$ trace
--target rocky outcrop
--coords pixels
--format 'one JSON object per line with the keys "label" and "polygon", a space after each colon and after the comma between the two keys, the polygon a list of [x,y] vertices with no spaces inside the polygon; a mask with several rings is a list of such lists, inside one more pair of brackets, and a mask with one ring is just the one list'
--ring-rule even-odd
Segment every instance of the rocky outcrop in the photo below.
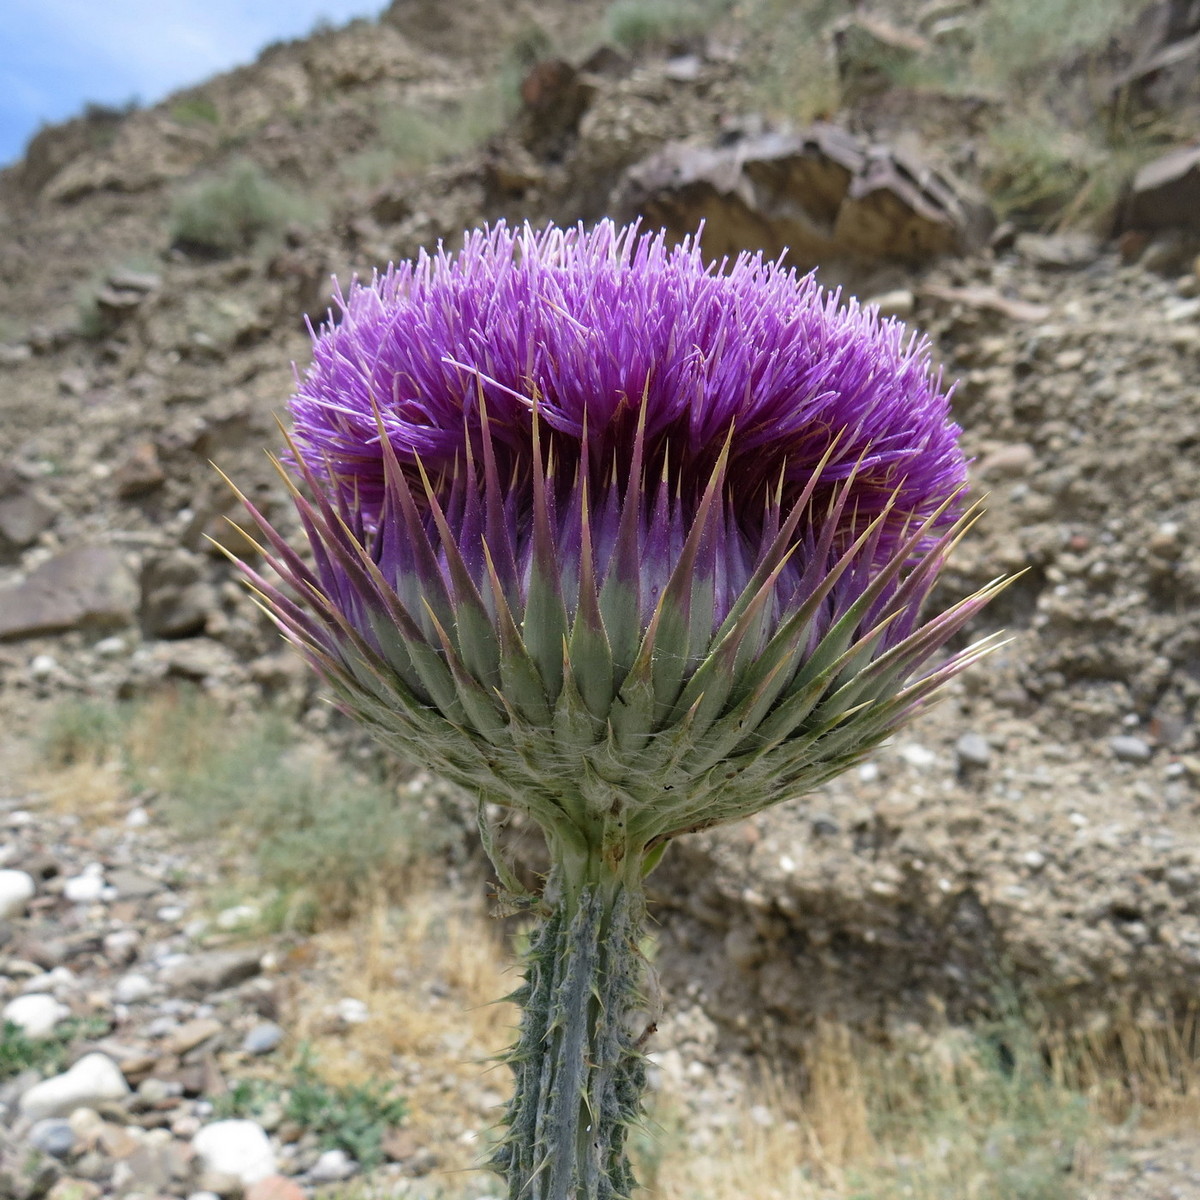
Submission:
{"label": "rocky outcrop", "polygon": [[664,226],[675,238],[694,232],[703,220],[705,252],[716,259],[749,247],[761,248],[769,259],[786,251],[790,262],[804,268],[838,261],[924,263],[944,255],[963,253],[984,244],[994,222],[988,209],[944,174],[890,147],[869,144],[838,127],[820,124],[801,134],[771,133],[742,140],[727,148],[673,142],[628,170],[616,204],[624,216],[641,215],[650,226]]}

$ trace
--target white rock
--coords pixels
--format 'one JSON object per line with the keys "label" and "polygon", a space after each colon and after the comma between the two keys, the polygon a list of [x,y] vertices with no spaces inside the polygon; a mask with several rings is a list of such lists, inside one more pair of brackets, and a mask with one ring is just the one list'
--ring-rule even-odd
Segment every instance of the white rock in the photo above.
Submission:
{"label": "white rock", "polygon": [[337,1001],[336,1010],[341,1020],[347,1024],[360,1024],[366,1022],[370,1015],[367,1005],[357,998],[347,997]]}
{"label": "white rock", "polygon": [[29,901],[36,893],[36,886],[32,877],[25,871],[7,869],[0,871],[0,919],[9,919],[23,914]]}
{"label": "white rock", "polygon": [[917,769],[927,769],[937,764],[937,755],[931,749],[916,743],[910,743],[899,747],[897,753],[908,765]]}
{"label": "white rock", "polygon": [[102,867],[98,864],[89,864],[80,875],[67,879],[63,886],[63,893],[66,899],[74,903],[85,904],[94,903],[102,897],[106,887]]}
{"label": "white rock", "polygon": [[44,681],[56,673],[58,669],[58,664],[55,658],[48,654],[38,654],[29,662],[29,675],[36,681]]}
{"label": "white rock", "polygon": [[334,1148],[323,1152],[310,1170],[310,1178],[315,1182],[337,1182],[348,1178],[355,1173],[358,1164],[343,1150]]}
{"label": "white rock", "polygon": [[35,1121],[50,1117],[68,1116],[79,1107],[97,1107],[105,1102],[120,1101],[130,1094],[129,1087],[115,1062],[107,1056],[98,1052],[85,1055],[69,1071],[34,1085],[21,1096],[19,1106],[22,1114]]}
{"label": "white rock", "polygon": [[42,992],[20,996],[10,1001],[3,1009],[3,1020],[18,1025],[29,1038],[46,1038],[60,1022],[70,1016],[70,1010],[51,995]]}
{"label": "white rock", "polygon": [[223,930],[231,930],[254,923],[260,917],[260,910],[256,905],[248,904],[240,904],[222,910],[216,917],[216,925]]}
{"label": "white rock", "polygon": [[78,990],[79,980],[69,968],[58,966],[49,971],[30,979],[20,987],[21,994],[26,995],[37,993],[51,993],[61,1000],[66,994]]}
{"label": "white rock", "polygon": [[113,991],[113,998],[115,1002],[123,1004],[133,1004],[142,1002],[150,998],[153,994],[155,989],[152,981],[144,975],[132,972],[124,975],[116,982]]}
{"label": "white rock", "polygon": [[277,1172],[276,1159],[267,1134],[257,1122],[244,1119],[230,1119],[216,1122],[201,1129],[192,1140],[192,1145],[206,1170],[236,1177],[247,1187]]}

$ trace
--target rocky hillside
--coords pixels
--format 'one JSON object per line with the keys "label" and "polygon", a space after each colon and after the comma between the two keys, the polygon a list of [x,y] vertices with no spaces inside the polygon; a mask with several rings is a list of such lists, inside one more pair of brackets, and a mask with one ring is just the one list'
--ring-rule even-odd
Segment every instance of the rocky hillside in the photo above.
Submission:
{"label": "rocky hillside", "polygon": [[[1013,638],[900,741],[845,779],[735,829],[686,839],[657,872],[660,968],[671,1011],[660,1038],[717,1078],[717,1060],[802,1049],[828,1016],[894,1042],[979,1016],[1017,995],[1052,1029],[1094,1031],[1183,1018],[1200,987],[1200,637],[1193,617],[1200,598],[1200,281],[1197,154],[1182,137],[1193,110],[1200,20],[1186,4],[1160,2],[1098,44],[1064,40],[1037,121],[1057,134],[1037,163],[1012,154],[1013,72],[964,81],[1007,10],[1000,2],[888,6],[888,17],[813,4],[808,92],[769,90],[795,27],[761,2],[718,14],[683,5],[530,4],[499,18],[492,4],[397,0],[382,18],[268,49],[256,63],[130,115],[95,112],[37,135],[24,161],[0,174],[0,711],[7,742],[0,768],[62,697],[136,698],[190,682],[232,708],[277,704],[317,732],[330,723],[315,686],[283,648],[207,538],[229,544],[232,500],[213,461],[286,526],[287,501],[264,456],[307,343],[304,318],[321,319],[331,285],[489,220],[590,220],[608,212],[683,232],[705,219],[708,252],[781,251],[926,331],[958,388],[954,406],[990,509],[942,586],[956,595],[1004,572],[1021,575],[973,635],[1004,625]],[[103,942],[113,980],[144,975],[137,946]],[[1115,96],[1133,116],[1118,152],[1095,133]],[[119,843],[93,851],[107,881],[136,865]],[[18,828],[5,861],[46,891]],[[68,881],[90,877],[83,858],[55,868]],[[260,1026],[239,1008],[239,1037]]]}

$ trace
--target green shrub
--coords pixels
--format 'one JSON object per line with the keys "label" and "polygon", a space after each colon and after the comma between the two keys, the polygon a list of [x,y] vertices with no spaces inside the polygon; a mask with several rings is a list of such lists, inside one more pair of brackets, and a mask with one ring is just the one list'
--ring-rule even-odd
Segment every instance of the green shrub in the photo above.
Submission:
{"label": "green shrub", "polygon": [[119,706],[91,699],[74,699],[56,707],[43,730],[40,741],[41,759],[50,769],[57,770],[82,764],[101,765],[113,756],[127,723],[127,712]]}
{"label": "green shrub", "polygon": [[421,170],[464,154],[499,129],[514,107],[513,98],[501,94],[499,82],[477,88],[451,104],[434,109],[410,107],[392,109],[382,115],[373,145],[345,162],[343,172],[350,179],[370,187],[376,186],[399,174]]}
{"label": "green shrub", "polygon": [[631,50],[668,45],[704,35],[724,6],[711,0],[615,0],[605,14],[605,30],[608,38],[616,44]]}
{"label": "green shrub", "polygon": [[354,770],[331,753],[305,743],[294,723],[278,712],[231,716],[212,700],[193,689],[183,689],[145,702],[115,705],[79,699],[57,707],[42,736],[44,762],[52,769],[119,761],[127,788],[158,794],[160,811],[188,838],[224,839],[236,852],[251,854],[257,880],[279,893],[267,912],[274,923],[309,928],[320,920],[346,916],[377,893],[401,890],[418,860],[444,851],[455,835],[450,817],[368,768]]}
{"label": "green shrub", "polygon": [[171,118],[181,125],[192,126],[217,125],[220,121],[220,113],[215,103],[209,97],[197,94],[182,97],[172,104],[170,110]]}
{"label": "green shrub", "polygon": [[179,196],[173,207],[170,222],[170,238],[172,245],[189,252],[217,257],[248,251],[257,245],[278,238],[289,223],[310,220],[313,214],[312,206],[265,174],[256,164],[242,160],[234,163],[222,173],[194,186]]}

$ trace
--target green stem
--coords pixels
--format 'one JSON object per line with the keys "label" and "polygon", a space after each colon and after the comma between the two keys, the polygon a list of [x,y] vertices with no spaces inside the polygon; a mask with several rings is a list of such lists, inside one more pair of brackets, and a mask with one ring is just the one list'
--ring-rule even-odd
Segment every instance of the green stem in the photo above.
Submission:
{"label": "green stem", "polygon": [[626,1200],[636,1185],[626,1151],[627,1130],[641,1115],[646,1072],[634,1020],[641,1007],[639,936],[644,909],[639,870],[615,872],[596,855],[560,856],[546,889],[553,910],[535,935],[528,950],[525,983],[515,996],[523,1010],[518,1042],[510,1058],[516,1085],[506,1116],[507,1135],[492,1164],[507,1179],[509,1200]]}

